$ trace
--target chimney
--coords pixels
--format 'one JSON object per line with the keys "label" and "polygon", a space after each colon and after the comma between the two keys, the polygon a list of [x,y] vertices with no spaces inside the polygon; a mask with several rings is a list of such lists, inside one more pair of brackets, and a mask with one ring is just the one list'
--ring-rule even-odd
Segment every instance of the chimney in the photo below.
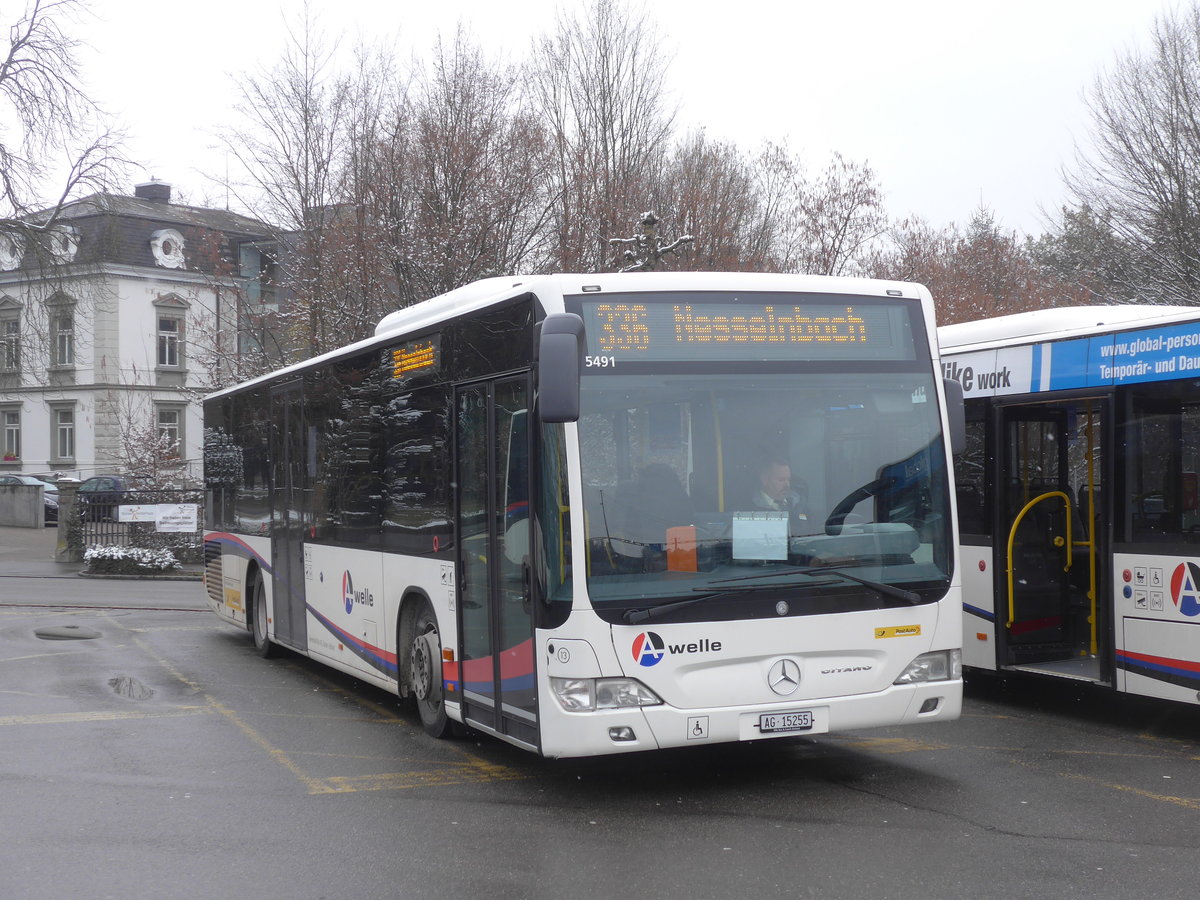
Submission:
{"label": "chimney", "polygon": [[170,202],[171,192],[171,184],[157,181],[151,181],[151,182],[135,185],[134,196],[139,199],[168,203]]}

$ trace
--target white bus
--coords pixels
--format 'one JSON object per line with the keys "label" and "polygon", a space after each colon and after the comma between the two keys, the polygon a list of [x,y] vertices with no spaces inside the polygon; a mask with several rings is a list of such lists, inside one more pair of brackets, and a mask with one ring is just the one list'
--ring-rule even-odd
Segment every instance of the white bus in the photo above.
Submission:
{"label": "white bus", "polygon": [[[217,616],[249,631],[262,654],[285,647],[416,702],[425,729],[436,737],[461,724],[550,757],[614,753],[953,719],[961,709],[961,616],[946,412],[929,292],[909,283],[697,272],[490,278],[389,315],[370,339],[210,396],[206,402],[207,594]],[[759,507],[768,472],[779,509]]]}
{"label": "white bus", "polygon": [[964,665],[985,670],[1021,671],[1100,684],[1122,692],[1194,703],[1200,700],[1200,341],[1200,308],[1108,305],[1044,310],[940,328],[943,373],[961,383],[967,405],[967,450],[955,460],[964,572]]}

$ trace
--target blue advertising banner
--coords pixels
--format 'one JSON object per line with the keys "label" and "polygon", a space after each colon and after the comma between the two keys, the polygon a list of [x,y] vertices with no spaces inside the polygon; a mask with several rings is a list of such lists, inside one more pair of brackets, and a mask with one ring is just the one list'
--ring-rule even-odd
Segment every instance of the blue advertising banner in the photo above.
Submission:
{"label": "blue advertising banner", "polygon": [[946,354],[943,358],[944,376],[960,381],[967,397],[1091,388],[1188,378],[1200,378],[1200,321],[1084,338],[960,354]]}

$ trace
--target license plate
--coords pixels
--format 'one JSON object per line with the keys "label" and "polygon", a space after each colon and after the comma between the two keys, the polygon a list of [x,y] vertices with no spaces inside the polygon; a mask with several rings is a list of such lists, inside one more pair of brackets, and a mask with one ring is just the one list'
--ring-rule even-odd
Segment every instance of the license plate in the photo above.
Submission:
{"label": "license plate", "polygon": [[814,724],[812,711],[806,711],[766,714],[761,714],[759,720],[759,733],[779,733],[811,730]]}

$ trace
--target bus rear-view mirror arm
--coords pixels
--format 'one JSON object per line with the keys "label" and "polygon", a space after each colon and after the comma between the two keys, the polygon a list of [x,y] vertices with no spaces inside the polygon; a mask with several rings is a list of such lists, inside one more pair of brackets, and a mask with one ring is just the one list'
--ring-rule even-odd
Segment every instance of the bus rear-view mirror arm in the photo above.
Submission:
{"label": "bus rear-view mirror arm", "polygon": [[551,313],[543,320],[539,343],[538,388],[538,408],[541,421],[548,423],[576,422],[580,414],[580,379],[584,356],[584,327],[581,317],[572,313]]}

